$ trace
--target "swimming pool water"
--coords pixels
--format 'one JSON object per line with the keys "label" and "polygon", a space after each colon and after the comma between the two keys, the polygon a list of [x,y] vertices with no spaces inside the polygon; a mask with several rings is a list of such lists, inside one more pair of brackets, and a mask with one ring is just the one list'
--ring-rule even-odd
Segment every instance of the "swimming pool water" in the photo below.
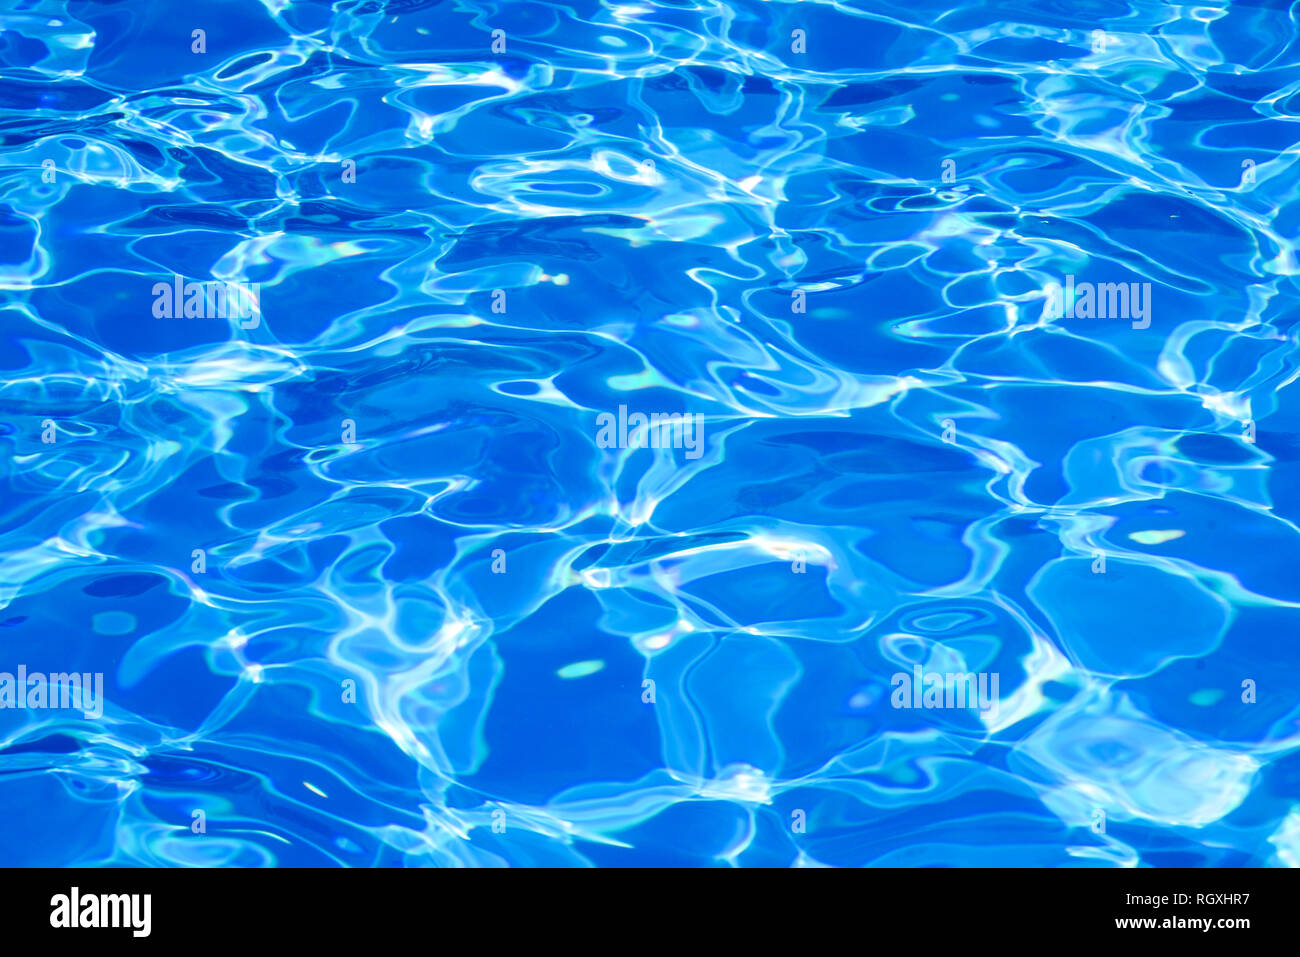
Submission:
{"label": "swimming pool water", "polygon": [[[1300,215],[1300,8],[1290,2],[713,2],[709,0],[83,3],[9,0],[0,14],[0,515],[0,672],[102,675],[101,709],[0,707],[0,861],[9,865],[472,866],[1300,866],[1300,481],[1296,260]],[[925,696],[929,676],[970,676],[972,700]]]}

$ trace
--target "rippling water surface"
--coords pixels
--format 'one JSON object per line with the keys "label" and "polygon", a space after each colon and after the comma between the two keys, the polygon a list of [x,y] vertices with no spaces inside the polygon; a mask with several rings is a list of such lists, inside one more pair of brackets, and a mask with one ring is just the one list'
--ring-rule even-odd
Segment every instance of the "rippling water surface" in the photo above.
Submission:
{"label": "rippling water surface", "polygon": [[[0,671],[103,673],[102,716],[68,709],[0,709],[0,861],[21,865],[1028,865],[1033,866],[1300,865],[1300,587],[1297,237],[1300,227],[1300,15],[1289,2],[696,2],[7,2],[0,16],[0,397]],[[998,678],[992,707],[894,707],[916,670]],[[168,289],[212,281],[249,284],[251,317],[166,316]],[[678,448],[646,448],[606,423],[643,414],[700,416]],[[1053,284],[1110,286],[1109,318],[1050,312]]]}

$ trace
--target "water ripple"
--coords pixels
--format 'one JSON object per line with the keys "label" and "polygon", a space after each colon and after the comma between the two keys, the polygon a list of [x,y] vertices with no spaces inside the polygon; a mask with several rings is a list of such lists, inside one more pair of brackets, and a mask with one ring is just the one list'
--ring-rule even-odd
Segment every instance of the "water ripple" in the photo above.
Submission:
{"label": "water ripple", "polygon": [[[0,708],[0,802],[25,828],[0,835],[0,860],[19,865],[1157,865],[1300,866],[1297,602],[1290,555],[1300,556],[1295,410],[1300,88],[1298,14],[1281,3],[1004,3],[432,2],[97,4],[20,0],[0,15],[0,442],[7,462],[0,547],[0,672],[103,674],[103,711]],[[897,684],[926,673],[998,676],[990,706],[928,707]],[[209,314],[210,293],[186,283],[249,291],[248,312]]]}

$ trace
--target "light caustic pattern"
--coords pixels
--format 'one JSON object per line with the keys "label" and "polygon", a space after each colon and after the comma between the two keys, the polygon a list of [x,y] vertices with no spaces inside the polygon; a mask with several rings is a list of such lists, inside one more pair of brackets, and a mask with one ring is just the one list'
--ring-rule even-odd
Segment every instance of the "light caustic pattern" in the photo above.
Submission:
{"label": "light caustic pattern", "polygon": [[[1300,30],[1288,2],[710,3],[244,2],[10,3],[0,12],[0,462],[0,671],[104,673],[104,711],[0,709],[0,861],[26,865],[1300,865],[1299,471],[1296,260],[1300,215]],[[157,282],[256,283],[260,322],[155,315]],[[892,675],[924,671],[998,676],[997,708],[893,708]],[[1150,283],[1150,323],[1044,312],[1044,289],[1066,283]],[[603,447],[596,421],[625,412],[702,415],[700,449]]]}

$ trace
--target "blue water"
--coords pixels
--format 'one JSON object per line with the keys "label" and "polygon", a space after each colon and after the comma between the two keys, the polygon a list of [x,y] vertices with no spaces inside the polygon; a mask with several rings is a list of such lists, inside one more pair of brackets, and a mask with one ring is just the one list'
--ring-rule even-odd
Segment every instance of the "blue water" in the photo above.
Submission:
{"label": "blue water", "polygon": [[[0,709],[0,862],[11,865],[612,866],[1300,866],[1300,410],[1297,273],[1300,191],[1300,11],[1284,2],[703,2],[79,2],[6,0],[0,18],[0,532],[0,672],[103,674],[102,715],[66,708]],[[894,680],[924,673],[997,676],[996,707],[895,707]],[[158,285],[223,281],[257,288],[255,316],[160,317]],[[1048,315],[1050,288],[1122,282],[1134,315]],[[622,413],[701,416],[678,449],[599,432]]]}

